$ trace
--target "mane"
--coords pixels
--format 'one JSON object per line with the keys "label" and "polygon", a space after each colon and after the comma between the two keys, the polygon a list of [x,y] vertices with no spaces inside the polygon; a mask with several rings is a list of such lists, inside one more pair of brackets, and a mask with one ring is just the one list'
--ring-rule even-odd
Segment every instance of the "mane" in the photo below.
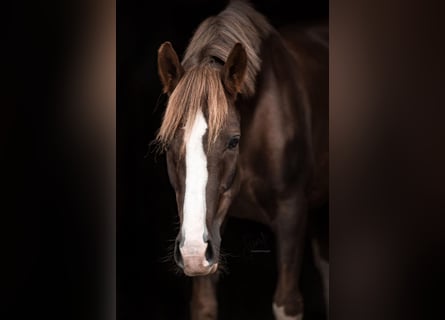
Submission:
{"label": "mane", "polygon": [[263,38],[271,32],[272,27],[263,15],[258,12],[246,2],[242,1],[232,1],[227,8],[216,16],[208,18],[199,25],[192,38],[185,52],[182,64],[186,70],[191,67],[201,63],[209,57],[215,57],[225,63],[231,50],[237,42],[242,44],[247,54],[248,62],[245,82],[241,92],[242,94],[251,95],[255,93],[255,82],[256,76],[261,68],[261,60],[259,56],[260,48]]}
{"label": "mane", "polygon": [[184,55],[182,62],[185,72],[169,99],[163,121],[156,140],[164,147],[170,143],[178,129],[184,129],[186,140],[198,111],[208,112],[208,145],[214,142],[227,117],[228,111],[228,106],[223,85],[220,76],[220,71],[214,66],[216,60],[225,63],[232,49],[236,43],[241,43],[246,51],[248,61],[245,79],[240,93],[251,97],[255,92],[255,83],[256,77],[261,68],[261,60],[259,56],[262,41],[273,29],[264,16],[251,7],[249,3],[238,0],[234,0],[224,10],[217,15],[208,18],[199,25],[191,39]]}
{"label": "mane", "polygon": [[210,65],[199,65],[186,72],[171,95],[168,104],[160,130],[157,137],[158,141],[165,146],[171,141],[179,128],[184,130],[185,142],[190,134],[191,129],[198,111],[206,109],[208,114],[208,143],[209,145],[216,140],[219,131],[223,125],[228,113],[228,104],[220,77],[219,71]]}

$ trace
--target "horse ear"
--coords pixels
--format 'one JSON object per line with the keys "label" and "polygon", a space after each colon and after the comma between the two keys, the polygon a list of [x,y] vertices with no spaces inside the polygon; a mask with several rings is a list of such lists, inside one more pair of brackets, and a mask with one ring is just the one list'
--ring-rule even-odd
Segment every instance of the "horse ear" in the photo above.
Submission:
{"label": "horse ear", "polygon": [[232,49],[229,55],[222,71],[222,79],[225,86],[229,93],[235,95],[241,91],[247,68],[247,56],[246,52],[241,43],[236,43]]}
{"label": "horse ear", "polygon": [[160,47],[158,51],[158,70],[161,81],[163,85],[163,92],[166,93],[171,94],[178,83],[184,72],[183,68],[179,61],[178,57],[170,42],[164,42]]}

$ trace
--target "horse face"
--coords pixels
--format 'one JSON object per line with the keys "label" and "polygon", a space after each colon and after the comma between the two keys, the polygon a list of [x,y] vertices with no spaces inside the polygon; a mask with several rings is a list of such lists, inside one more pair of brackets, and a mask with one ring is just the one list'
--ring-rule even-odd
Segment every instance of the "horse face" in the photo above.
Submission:
{"label": "horse face", "polygon": [[207,144],[207,120],[205,115],[201,113],[197,115],[189,137],[185,144],[185,155],[179,157],[184,133],[179,134],[172,142],[167,152],[167,165],[170,181],[175,190],[181,228],[177,238],[174,255],[176,263],[184,270],[185,274],[190,276],[211,274],[217,270],[221,239],[220,234],[220,228],[229,207],[238,190],[238,186],[236,182],[240,135],[240,127],[238,114],[234,108],[230,108],[226,124],[221,130],[215,142],[210,145]]}
{"label": "horse face", "polygon": [[[185,274],[191,276],[205,275],[213,273],[217,270],[221,239],[220,228],[237,189],[236,178],[240,136],[240,121],[238,112],[235,107],[236,96],[240,91],[246,68],[246,54],[241,45],[237,43],[232,50],[224,66],[213,66],[202,69],[202,75],[214,76],[211,78],[205,78],[205,83],[212,83],[202,96],[192,101],[206,101],[207,105],[203,105],[195,111],[182,129],[177,129],[167,151],[167,165],[170,181],[175,191],[181,228],[176,241],[174,255],[176,263],[183,269]],[[196,70],[185,72],[170,45],[168,44],[160,48],[159,68],[164,87],[164,91],[170,95],[169,107],[178,107],[182,101],[186,101],[190,95],[196,95],[196,91],[188,92],[186,88],[203,87],[192,83],[197,76],[189,76],[189,72],[200,72]],[[226,110],[217,135],[212,137],[216,116],[223,108]],[[182,90],[188,94],[181,94],[181,99],[176,99]],[[176,114],[171,113],[167,118],[174,118]],[[191,104],[186,110],[195,107]],[[212,100],[209,96],[218,97]]]}

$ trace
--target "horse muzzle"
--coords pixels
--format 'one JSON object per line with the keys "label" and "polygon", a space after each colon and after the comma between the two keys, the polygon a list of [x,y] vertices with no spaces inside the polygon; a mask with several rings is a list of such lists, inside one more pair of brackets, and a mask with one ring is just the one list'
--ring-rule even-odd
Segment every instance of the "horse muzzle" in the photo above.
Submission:
{"label": "horse muzzle", "polygon": [[178,242],[175,248],[175,260],[178,266],[183,269],[184,273],[188,276],[203,276],[211,274],[217,271],[218,265],[216,261],[214,253],[214,249],[211,242],[207,241],[208,242],[193,242],[189,243],[185,242],[181,248]]}

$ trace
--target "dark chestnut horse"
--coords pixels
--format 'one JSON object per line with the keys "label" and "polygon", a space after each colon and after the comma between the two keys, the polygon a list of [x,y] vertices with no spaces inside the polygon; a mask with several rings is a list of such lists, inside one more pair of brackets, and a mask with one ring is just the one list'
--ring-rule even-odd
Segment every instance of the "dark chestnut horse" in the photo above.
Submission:
{"label": "dark chestnut horse", "polygon": [[176,263],[189,276],[193,276],[192,319],[217,319],[217,305],[215,291],[221,239],[220,229],[227,215],[250,219],[268,225],[276,236],[278,265],[278,280],[272,308],[276,319],[301,319],[303,314],[303,300],[299,287],[299,280],[308,215],[311,211],[326,203],[328,196],[328,40],[326,30],[316,28],[287,32],[291,37],[286,38],[271,26],[264,17],[245,2],[233,1],[221,13],[202,22],[195,32],[181,62],[169,41],[162,44],[158,53],[158,68],[164,91],[170,96],[157,140],[166,153],[169,177],[176,194],[180,225],[174,255]]}

